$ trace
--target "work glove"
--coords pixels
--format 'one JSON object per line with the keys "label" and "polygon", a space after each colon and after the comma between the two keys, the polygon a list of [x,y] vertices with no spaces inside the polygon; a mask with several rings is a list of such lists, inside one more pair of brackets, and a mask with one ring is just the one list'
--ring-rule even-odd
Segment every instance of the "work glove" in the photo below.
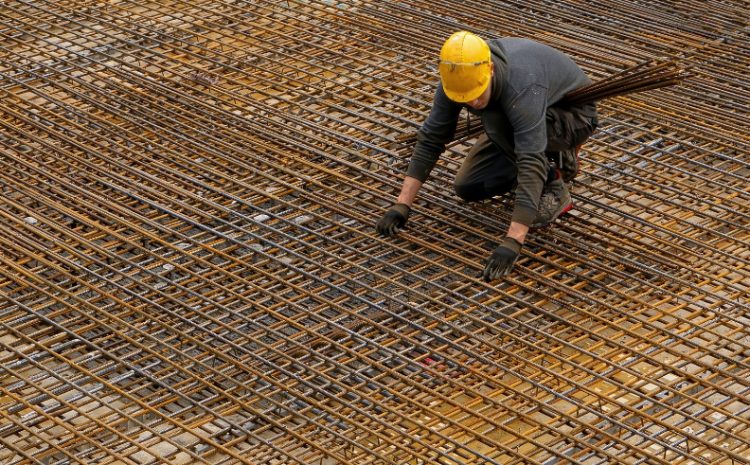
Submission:
{"label": "work glove", "polygon": [[516,240],[510,237],[506,237],[500,245],[495,250],[488,260],[483,273],[483,278],[485,282],[489,282],[498,278],[498,277],[508,275],[519,256],[522,244]]}
{"label": "work glove", "polygon": [[410,210],[410,207],[405,204],[397,203],[390,208],[378,222],[376,226],[376,230],[380,235],[388,237],[395,234],[406,224]]}

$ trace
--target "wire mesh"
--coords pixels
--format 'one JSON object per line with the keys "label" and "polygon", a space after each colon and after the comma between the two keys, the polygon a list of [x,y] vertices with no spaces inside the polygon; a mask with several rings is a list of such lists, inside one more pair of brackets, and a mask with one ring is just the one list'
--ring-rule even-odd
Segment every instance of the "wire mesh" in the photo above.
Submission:
{"label": "wire mesh", "polygon": [[[700,464],[748,463],[750,454],[750,342],[748,292],[750,277],[750,164],[747,9],[743,2],[315,1],[38,1],[2,1],[0,18],[0,464],[34,463],[501,464],[601,463]],[[376,237],[373,224],[395,197],[410,153],[402,138],[417,129],[429,110],[436,79],[435,57],[443,38],[463,27],[489,37],[521,35],[554,45],[574,57],[592,78],[601,78],[646,60],[671,59],[689,66],[694,76],[681,86],[601,102],[601,127],[582,152],[583,172],[573,187],[576,210],[553,228],[532,233],[511,277],[488,285],[479,279],[483,262],[509,222],[508,198],[467,205],[452,194],[452,180],[472,139],[460,138],[444,155],[421,194],[407,229],[394,239]]]}

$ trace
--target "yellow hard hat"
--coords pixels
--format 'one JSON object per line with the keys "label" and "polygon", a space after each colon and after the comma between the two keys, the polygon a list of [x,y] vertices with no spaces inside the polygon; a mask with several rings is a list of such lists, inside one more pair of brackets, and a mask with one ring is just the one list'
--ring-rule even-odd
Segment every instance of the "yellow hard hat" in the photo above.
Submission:
{"label": "yellow hard hat", "polygon": [[489,46],[483,39],[474,34],[467,31],[459,31],[450,36],[443,45],[440,54],[439,70],[443,88],[449,99],[461,103],[469,102],[481,96],[489,84],[491,76],[491,62]]}

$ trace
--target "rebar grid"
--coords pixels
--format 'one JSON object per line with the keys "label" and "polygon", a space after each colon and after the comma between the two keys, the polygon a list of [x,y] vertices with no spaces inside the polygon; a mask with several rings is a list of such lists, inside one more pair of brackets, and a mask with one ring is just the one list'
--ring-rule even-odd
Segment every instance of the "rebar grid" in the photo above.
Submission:
{"label": "rebar grid", "polygon": [[[750,342],[748,292],[750,277],[748,14],[742,2],[317,1],[38,1],[4,1],[0,7],[0,349],[0,463],[521,464],[577,463],[721,464],[750,463]],[[532,234],[510,278],[487,285],[478,278],[483,262],[509,222],[508,198],[467,205],[452,195],[452,179],[472,139],[461,138],[448,150],[424,187],[407,229],[394,240],[376,237],[373,225],[395,196],[411,150],[402,140],[419,126],[429,110],[436,79],[435,55],[445,36],[465,27],[487,36],[520,35],[550,43],[572,55],[595,80],[651,58],[679,60],[695,75],[682,86],[600,102],[601,129],[583,149],[583,173],[572,189],[577,207],[567,220]]]}

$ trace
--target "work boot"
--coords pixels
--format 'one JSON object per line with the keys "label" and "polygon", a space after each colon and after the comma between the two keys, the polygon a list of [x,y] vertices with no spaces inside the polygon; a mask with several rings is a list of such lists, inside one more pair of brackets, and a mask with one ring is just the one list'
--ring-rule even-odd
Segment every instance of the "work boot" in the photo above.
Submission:
{"label": "work boot", "polygon": [[578,155],[581,145],[574,148],[562,150],[557,155],[557,159],[555,161],[561,172],[563,181],[567,183],[571,182],[578,174],[580,167],[578,157]]}
{"label": "work boot", "polygon": [[533,228],[541,228],[550,224],[573,208],[573,203],[568,189],[561,175],[560,170],[556,170],[556,174],[554,179],[546,183],[543,189],[538,208],[537,215],[535,219],[530,226]]}

